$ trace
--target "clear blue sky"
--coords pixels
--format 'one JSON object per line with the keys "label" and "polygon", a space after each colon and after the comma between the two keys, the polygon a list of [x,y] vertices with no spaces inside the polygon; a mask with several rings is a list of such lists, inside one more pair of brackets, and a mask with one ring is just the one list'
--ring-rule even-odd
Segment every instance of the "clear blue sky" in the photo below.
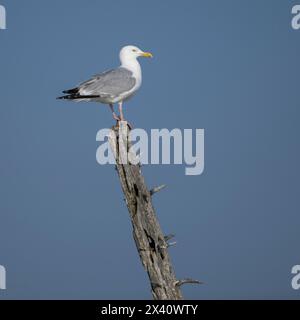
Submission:
{"label": "clear blue sky", "polygon": [[153,128],[205,128],[205,170],[202,176],[184,176],[184,166],[145,166],[144,171],[149,187],[164,183],[169,187],[154,198],[154,202],[162,227],[166,234],[175,232],[178,244],[170,250],[178,278],[192,277],[204,281],[205,285],[183,287],[185,297],[193,299],[220,298],[300,298],[300,292],[293,291],[290,284],[292,266],[300,263],[299,245],[300,213],[299,195],[300,163],[299,138],[300,131],[299,68],[300,31],[293,31],[290,25],[292,5],[298,2],[285,0],[153,1],[132,0],[122,1],[66,1],[0,0],[6,6],[8,30],[0,32],[0,148],[0,263],[7,268],[7,291],[0,291],[0,298],[95,299],[113,298],[118,299],[151,298],[147,277],[141,265],[133,242],[128,214],[113,165],[100,167],[95,160],[97,145],[95,137],[98,130],[112,125],[111,114],[106,106],[94,104],[73,104],[54,100],[62,90],[73,86],[93,74],[118,65],[118,51],[124,44],[134,44],[154,53],[154,60],[142,61],[144,81],[139,94],[125,105],[125,115],[135,126],[149,130]]}

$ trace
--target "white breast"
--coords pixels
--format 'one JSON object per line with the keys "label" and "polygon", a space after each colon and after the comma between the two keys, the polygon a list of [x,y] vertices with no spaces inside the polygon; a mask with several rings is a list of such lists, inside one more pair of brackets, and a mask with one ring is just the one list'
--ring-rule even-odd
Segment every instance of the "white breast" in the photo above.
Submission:
{"label": "white breast", "polygon": [[130,98],[140,87],[142,83],[142,74],[141,67],[137,59],[135,58],[131,58],[133,59],[127,59],[126,61],[122,61],[121,67],[125,68],[129,70],[133,73],[133,77],[135,78],[136,82],[134,87],[128,92],[123,94],[121,100],[126,100]]}

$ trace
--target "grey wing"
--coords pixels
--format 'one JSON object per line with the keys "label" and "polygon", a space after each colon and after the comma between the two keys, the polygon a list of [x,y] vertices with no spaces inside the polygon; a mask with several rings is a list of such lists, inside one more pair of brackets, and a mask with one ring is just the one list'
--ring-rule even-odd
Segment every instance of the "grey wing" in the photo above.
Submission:
{"label": "grey wing", "polygon": [[93,96],[97,96],[97,95],[105,97],[105,96],[114,97],[118,96],[121,94],[129,91],[135,86],[136,82],[135,78],[133,76],[132,72],[124,68],[119,68],[103,72],[105,73],[98,74],[91,78],[91,79],[80,84],[79,91],[80,95],[89,96],[89,95]]}

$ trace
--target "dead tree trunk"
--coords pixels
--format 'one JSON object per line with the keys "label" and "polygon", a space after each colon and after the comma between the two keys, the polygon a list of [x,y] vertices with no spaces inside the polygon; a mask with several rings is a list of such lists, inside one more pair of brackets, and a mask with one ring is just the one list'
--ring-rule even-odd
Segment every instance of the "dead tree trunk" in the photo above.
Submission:
{"label": "dead tree trunk", "polygon": [[[118,173],[133,227],[133,237],[142,263],[149,276],[151,285],[153,298],[156,300],[179,300],[183,299],[180,287],[183,283],[193,282],[198,283],[198,281],[188,280],[177,280],[173,269],[167,249],[169,245],[167,241],[170,239],[170,236],[164,236],[160,226],[153,206],[151,196],[163,187],[159,187],[149,191],[141,172],[141,167],[139,161],[129,150],[131,144],[128,137],[128,131],[127,122],[121,121],[117,127],[114,127],[109,137],[110,144],[116,160],[116,168]],[[127,160],[129,155],[130,161]]]}

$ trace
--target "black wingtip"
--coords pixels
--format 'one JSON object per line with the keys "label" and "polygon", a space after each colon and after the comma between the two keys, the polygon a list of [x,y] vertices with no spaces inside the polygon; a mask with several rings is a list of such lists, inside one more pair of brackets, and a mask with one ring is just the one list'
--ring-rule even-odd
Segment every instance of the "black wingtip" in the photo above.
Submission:
{"label": "black wingtip", "polygon": [[77,88],[71,88],[73,89],[64,90],[63,93],[66,94],[78,94],[79,93],[79,89]]}
{"label": "black wingtip", "polygon": [[67,96],[61,96],[59,97],[55,98],[58,100],[68,99],[67,98]]}
{"label": "black wingtip", "polygon": [[95,99],[101,97],[98,95],[84,95],[74,94],[70,94],[68,95],[62,96],[55,98],[58,100],[72,100],[89,99]]}
{"label": "black wingtip", "polygon": [[57,97],[56,99],[59,100],[71,100],[77,97],[78,95],[79,97],[79,89],[77,88],[72,88],[74,89],[70,89],[62,91],[62,92],[67,95]]}
{"label": "black wingtip", "polygon": [[55,99],[59,100],[72,100],[77,98],[77,96],[73,95],[63,95],[65,96],[60,96]]}

